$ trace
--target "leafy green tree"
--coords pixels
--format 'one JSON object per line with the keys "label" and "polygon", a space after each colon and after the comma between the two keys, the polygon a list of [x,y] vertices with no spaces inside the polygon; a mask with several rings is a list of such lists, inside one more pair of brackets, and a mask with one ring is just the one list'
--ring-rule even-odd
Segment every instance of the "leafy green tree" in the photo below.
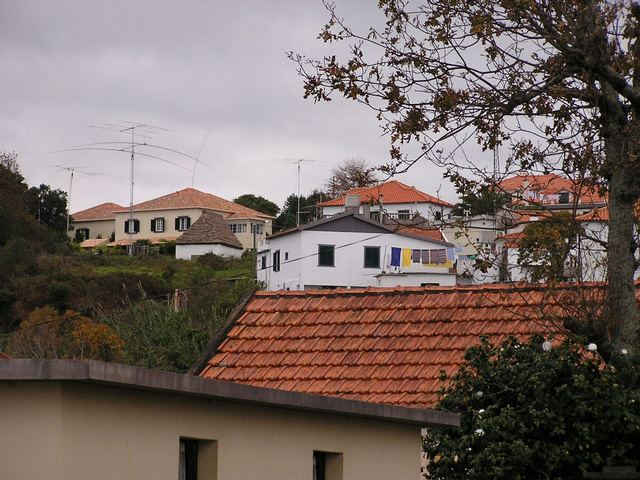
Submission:
{"label": "leafy green tree", "polygon": [[442,480],[528,479],[537,480],[552,478],[556,480],[583,479],[583,471],[601,471],[603,465],[640,465],[640,403],[637,398],[640,385],[640,364],[637,359],[618,354],[612,363],[605,365],[596,352],[569,339],[560,344],[535,335],[527,343],[511,338],[499,345],[493,345],[484,338],[479,345],[469,348],[465,355],[466,362],[444,390],[436,408],[461,414],[461,427],[456,429],[434,429],[424,438],[423,447],[430,460],[428,468],[431,477]]}
{"label": "leafy green tree", "polygon": [[261,196],[257,196],[253,194],[245,194],[233,199],[233,202],[271,216],[277,216],[280,210],[276,204]]}
{"label": "leafy green tree", "polygon": [[462,197],[461,202],[457,203],[455,207],[452,211],[452,214],[458,216],[464,216],[468,215],[473,216],[486,214],[490,215],[495,213],[502,209],[509,203],[510,199],[508,194],[500,192],[490,186],[482,186],[473,191],[466,191]]}
{"label": "leafy green tree", "polygon": [[66,235],[66,231],[67,215],[68,211],[67,206],[67,193],[59,189],[52,190],[49,185],[41,184],[39,188],[31,187],[28,191],[28,211],[37,220],[39,224],[44,226],[54,232]]}
{"label": "leafy green tree", "polygon": [[27,198],[28,186],[20,172],[17,160],[17,155],[13,153],[2,152],[0,155],[0,192],[3,192],[0,196],[0,246],[5,245],[12,237],[32,237],[36,228],[36,223],[34,219],[27,211]]}
{"label": "leafy green tree", "polygon": [[578,180],[579,187],[590,187],[608,194],[610,215],[608,246],[608,297],[606,301],[612,342],[618,347],[638,347],[640,320],[634,282],[638,246],[634,237],[635,206],[640,199],[640,77],[640,9],[637,3],[620,0],[501,0],[431,0],[427,2],[408,0],[380,0],[377,5],[386,19],[383,26],[359,33],[347,25],[337,10],[339,2],[327,4],[330,17],[319,37],[326,42],[348,42],[351,50],[344,56],[337,51],[318,61],[291,54],[305,80],[305,96],[318,100],[330,100],[335,94],[360,102],[374,112],[391,141],[391,160],[384,170],[390,173],[404,171],[418,160],[427,159],[448,169],[449,176],[456,181],[468,176],[491,177],[494,173],[478,160],[479,151],[508,151],[503,174],[519,170],[559,172]]}
{"label": "leafy green tree", "polygon": [[576,240],[579,236],[578,227],[573,220],[571,212],[556,212],[551,215],[540,220],[527,225],[523,232],[523,236],[520,240],[518,249],[519,259],[519,264],[528,268],[530,276],[529,280],[533,282],[543,281],[548,282],[554,282],[567,280],[564,272],[569,253],[575,245]]}
{"label": "leafy green tree", "polygon": [[283,230],[296,227],[299,224],[303,224],[315,221],[319,219],[319,214],[317,204],[323,202],[325,195],[321,190],[314,190],[310,195],[306,196],[301,195],[300,197],[294,194],[289,195],[286,199],[280,214],[275,221],[275,226],[277,230]]}

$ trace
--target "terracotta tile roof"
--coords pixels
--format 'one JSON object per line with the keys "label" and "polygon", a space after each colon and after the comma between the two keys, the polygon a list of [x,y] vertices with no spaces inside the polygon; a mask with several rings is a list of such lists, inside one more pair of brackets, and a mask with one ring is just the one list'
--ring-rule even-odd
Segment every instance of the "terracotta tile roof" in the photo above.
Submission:
{"label": "terracotta tile roof", "polygon": [[[273,219],[273,217],[216,196],[191,188],[187,188],[182,190],[135,205],[134,206],[134,211],[146,211],[169,210],[192,208],[201,208],[213,210],[222,214],[226,218],[249,219],[257,219],[264,220]],[[128,212],[129,208],[121,208],[117,213]]]}
{"label": "terracotta tile roof", "polygon": [[157,245],[177,240],[178,236],[169,236],[161,238],[136,238],[136,235],[134,235],[131,243],[128,238],[123,239],[108,243],[104,246],[110,247],[119,246],[127,246],[134,242],[134,245],[137,240],[145,240]]}
{"label": "terracotta tile roof", "polygon": [[[581,221],[602,221],[606,222],[610,221],[610,216],[609,207],[607,206],[602,208],[596,208],[592,211],[576,218],[576,220]],[[635,207],[635,213],[636,219],[640,220],[640,202]]]}
{"label": "terracotta tile roof", "polygon": [[78,212],[72,214],[73,222],[84,221],[110,220],[115,219],[115,212],[124,208],[116,203],[103,203],[103,204]]}
{"label": "terracotta tile roof", "polygon": [[109,243],[109,239],[88,239],[83,241],[82,241],[80,245],[81,248],[93,248],[99,246],[103,246]]}
{"label": "terracotta tile roof", "polygon": [[221,215],[206,210],[190,227],[185,233],[178,237],[176,244],[186,245],[187,244],[221,244],[242,249],[242,244],[224,221]]}
{"label": "terracotta tile roof", "polygon": [[551,218],[553,214],[547,210],[509,210],[513,214],[515,218],[516,224],[528,223],[539,220],[541,218]]}
{"label": "terracotta tile roof", "polygon": [[563,333],[558,325],[546,319],[559,312],[559,302],[538,286],[512,286],[503,284],[465,287],[406,287],[299,291],[257,292],[225,327],[194,371],[204,377],[246,384],[381,403],[422,408],[434,406],[441,383],[440,372],[444,371],[451,375],[459,369],[465,349],[479,342],[479,335],[487,335],[493,341],[499,341],[510,335],[527,338],[532,334]]}
{"label": "terracotta tile roof", "polygon": [[586,214],[576,217],[576,221],[609,221],[610,219],[609,210],[608,206],[603,208],[597,209],[597,208],[590,212]]}
{"label": "terracotta tile roof", "polygon": [[560,176],[556,174],[538,175],[526,175],[518,175],[505,179],[499,183],[500,190],[510,193],[527,190],[533,192],[539,192],[541,198],[530,200],[546,205],[559,203],[559,199],[550,197],[556,196],[562,191],[567,191],[578,195],[578,204],[598,204],[605,203],[606,199],[598,193],[597,189],[585,186],[578,186],[571,180]]}
{"label": "terracotta tile roof", "polygon": [[523,232],[519,232],[515,233],[507,234],[497,237],[496,236],[496,241],[501,240],[504,242],[507,247],[515,248],[519,246],[519,241],[523,238],[524,234]]}
{"label": "terracotta tile roof", "polygon": [[418,236],[434,240],[445,242],[447,241],[439,229],[430,229],[411,227],[402,227],[398,229],[399,232],[415,236]]}
{"label": "terracotta tile roof", "polygon": [[[360,204],[368,203],[371,201],[378,203],[381,195],[383,195],[383,204],[413,203],[431,203],[445,206],[454,207],[449,203],[397,181],[390,181],[372,187],[364,188],[358,188],[346,191],[343,195],[352,194],[360,194]],[[345,206],[345,196],[317,204],[320,206]]]}

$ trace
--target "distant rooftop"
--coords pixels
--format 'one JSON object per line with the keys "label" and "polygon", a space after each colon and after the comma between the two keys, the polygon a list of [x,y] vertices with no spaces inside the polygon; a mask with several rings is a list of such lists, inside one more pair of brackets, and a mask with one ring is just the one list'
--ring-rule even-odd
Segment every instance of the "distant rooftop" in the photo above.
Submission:
{"label": "distant rooftop", "polygon": [[105,203],[71,214],[75,222],[82,221],[112,220],[115,219],[115,212],[124,208],[116,203]]}
{"label": "distant rooftop", "polygon": [[364,204],[372,202],[379,203],[381,195],[384,204],[423,203],[431,203],[446,206],[453,207],[453,205],[440,199],[397,181],[389,181],[372,187],[352,189],[344,192],[343,196],[335,199],[320,203],[319,206],[345,206],[345,195],[356,194],[360,195],[360,204]]}

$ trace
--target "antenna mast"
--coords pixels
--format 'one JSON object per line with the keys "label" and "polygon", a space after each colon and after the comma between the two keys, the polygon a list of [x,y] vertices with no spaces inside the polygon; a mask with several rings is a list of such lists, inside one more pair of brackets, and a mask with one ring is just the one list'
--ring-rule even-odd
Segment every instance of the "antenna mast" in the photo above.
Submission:
{"label": "antenna mast", "polygon": [[134,225],[133,216],[134,194],[134,148],[135,130],[135,126],[130,127],[132,136],[131,139],[131,154],[130,177],[130,201],[128,231],[129,246],[128,247],[130,257],[134,256],[133,255],[133,237]]}
{"label": "antenna mast", "polygon": [[297,168],[297,207],[296,226],[300,226],[300,211],[301,207],[300,196],[300,175],[301,169],[300,165],[303,160],[301,159],[297,161],[296,160]]}

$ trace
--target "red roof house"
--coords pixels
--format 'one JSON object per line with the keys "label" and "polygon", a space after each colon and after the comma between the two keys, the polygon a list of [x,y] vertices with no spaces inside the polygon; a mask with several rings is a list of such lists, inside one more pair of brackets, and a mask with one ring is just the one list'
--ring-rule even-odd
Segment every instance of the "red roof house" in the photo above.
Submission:
{"label": "red roof house", "polygon": [[596,187],[581,185],[569,179],[556,174],[535,175],[525,174],[513,176],[502,181],[497,185],[500,191],[511,194],[514,203],[527,205],[540,206],[549,209],[572,209],[574,204],[578,206],[578,210],[582,213],[596,207],[603,207],[606,203],[606,198],[602,196]]}
{"label": "red roof house", "polygon": [[415,188],[394,180],[371,187],[353,189],[344,192],[344,196],[317,204],[322,208],[323,216],[331,216],[352,209],[367,217],[387,223],[414,224],[418,223],[427,224],[431,221],[438,221],[448,216],[454,205],[419,190]]}

